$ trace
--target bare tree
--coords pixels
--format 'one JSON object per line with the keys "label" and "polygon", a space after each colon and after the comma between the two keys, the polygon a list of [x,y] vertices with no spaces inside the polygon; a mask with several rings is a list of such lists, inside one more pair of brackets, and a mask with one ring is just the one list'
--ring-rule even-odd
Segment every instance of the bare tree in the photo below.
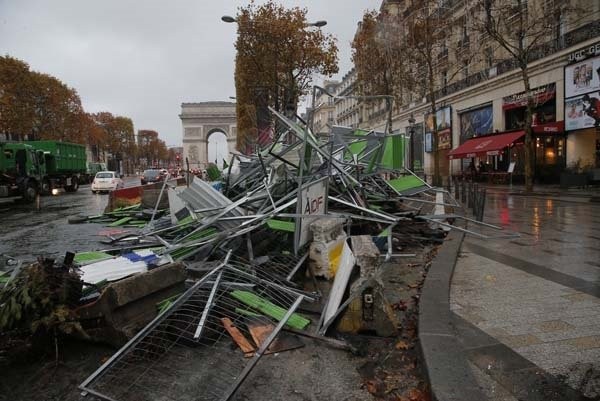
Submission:
{"label": "bare tree", "polygon": [[526,192],[533,191],[533,162],[534,156],[532,123],[536,99],[531,90],[530,77],[530,67],[529,63],[539,51],[549,44],[551,48],[559,32],[561,22],[567,13],[576,11],[574,7],[567,6],[569,2],[545,0],[476,0],[471,14],[474,29],[497,44],[506,54],[520,71],[527,101],[525,119],[525,162],[524,167]]}
{"label": "bare tree", "polygon": [[[412,68],[412,74],[408,74],[414,81],[412,85],[416,88],[416,96],[427,97],[432,115],[433,154],[434,164],[433,185],[441,185],[439,141],[437,128],[438,124],[436,113],[438,109],[438,99],[441,95],[440,91],[461,72],[466,71],[473,58],[467,35],[465,15],[459,22],[452,17],[452,10],[441,6],[438,0],[423,0],[416,3],[410,10],[404,24],[407,30],[404,40],[405,60],[410,60]],[[449,59],[452,54],[456,58],[452,64]]]}

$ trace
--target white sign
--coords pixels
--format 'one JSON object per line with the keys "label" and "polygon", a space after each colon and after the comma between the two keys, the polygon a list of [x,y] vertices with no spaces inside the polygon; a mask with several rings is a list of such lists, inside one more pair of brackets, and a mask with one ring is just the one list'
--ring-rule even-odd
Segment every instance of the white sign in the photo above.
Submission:
{"label": "white sign", "polygon": [[515,168],[516,162],[510,162],[507,172],[509,173],[513,173]]}
{"label": "white sign", "polygon": [[[328,192],[328,187],[329,177],[324,177],[316,181],[308,184],[301,188],[299,201],[297,205],[297,213],[304,215],[315,215],[326,214],[327,210]],[[295,238],[297,238],[296,245],[296,250],[302,248],[310,239],[310,224],[319,217],[303,217],[301,218],[296,218],[296,227]]]}
{"label": "white sign", "polygon": [[581,95],[586,93],[595,92],[600,90],[600,57],[595,57],[583,61],[576,64],[570,65],[565,68],[565,98],[569,98],[574,96]]}

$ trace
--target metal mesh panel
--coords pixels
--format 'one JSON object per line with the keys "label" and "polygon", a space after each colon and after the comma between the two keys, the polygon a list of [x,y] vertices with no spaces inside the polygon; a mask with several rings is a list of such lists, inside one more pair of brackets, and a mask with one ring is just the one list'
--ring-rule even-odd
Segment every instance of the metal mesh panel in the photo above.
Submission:
{"label": "metal mesh panel", "polygon": [[[301,294],[239,269],[239,263],[234,267],[227,262],[222,264],[183,294],[171,307],[151,323],[82,384],[80,388],[103,399],[123,401],[161,400],[227,400],[231,397],[291,315],[293,320],[301,317],[293,313],[303,299]],[[278,318],[269,317],[258,308],[249,306],[235,297],[242,293],[251,293],[270,303],[279,313]],[[228,319],[256,350],[246,354],[233,342],[232,337],[225,328],[224,320]],[[271,328],[269,337],[260,344],[255,343],[249,327],[253,321],[259,321]]]}

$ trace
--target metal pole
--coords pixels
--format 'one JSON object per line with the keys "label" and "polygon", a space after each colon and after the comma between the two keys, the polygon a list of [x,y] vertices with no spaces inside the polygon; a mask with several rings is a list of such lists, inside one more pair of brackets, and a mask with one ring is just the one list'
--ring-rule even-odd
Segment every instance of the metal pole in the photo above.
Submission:
{"label": "metal pole", "polygon": [[256,352],[253,358],[246,366],[237,378],[236,382],[231,387],[221,399],[227,401],[231,399],[243,381],[254,367],[260,358],[271,344],[289,319],[293,314],[303,300],[304,296],[299,296],[295,301],[287,312],[260,347]]}
{"label": "metal pole", "polygon": [[149,225],[151,225],[154,219],[158,209],[163,193],[168,181],[170,178],[170,173],[167,173],[167,174],[164,181],[158,198],[150,220]]}

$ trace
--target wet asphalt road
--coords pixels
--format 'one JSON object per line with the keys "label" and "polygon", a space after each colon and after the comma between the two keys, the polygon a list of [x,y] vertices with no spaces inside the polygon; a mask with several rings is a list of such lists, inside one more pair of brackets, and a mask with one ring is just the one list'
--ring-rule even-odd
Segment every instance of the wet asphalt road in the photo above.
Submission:
{"label": "wet asphalt road", "polygon": [[[41,211],[37,211],[34,205],[26,205],[18,203],[6,202],[0,203],[0,254],[6,254],[27,261],[33,261],[39,256],[57,258],[62,257],[68,251],[76,252],[103,249],[107,247],[99,242],[104,238],[97,234],[107,228],[103,225],[94,223],[68,224],[68,218],[77,215],[97,215],[103,212],[108,202],[108,194],[91,194],[90,185],[82,185],[76,193],[66,193],[62,192],[58,195],[41,197]],[[138,185],[138,178],[127,178],[126,186]]]}

